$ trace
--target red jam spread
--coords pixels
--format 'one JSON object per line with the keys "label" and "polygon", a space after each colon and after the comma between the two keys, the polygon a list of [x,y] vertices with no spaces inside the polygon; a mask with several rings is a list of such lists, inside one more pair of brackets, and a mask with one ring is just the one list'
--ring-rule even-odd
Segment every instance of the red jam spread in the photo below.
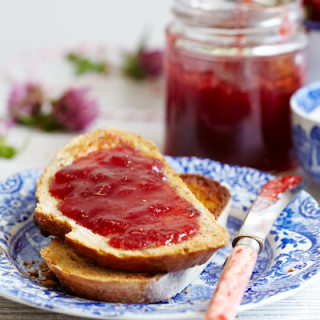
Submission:
{"label": "red jam spread", "polygon": [[304,84],[305,78],[305,63],[299,63],[299,51],[291,52],[279,55],[262,57],[245,57],[238,55],[231,57],[219,57],[209,58],[193,56],[181,51],[175,47],[176,38],[169,34],[168,41],[166,69],[167,73],[166,120],[166,130],[165,153],[174,156],[193,156],[206,157],[226,163],[249,166],[268,171],[285,171],[298,165],[292,146],[290,130],[290,114],[289,101],[293,92]]}
{"label": "red jam spread", "polygon": [[276,200],[279,199],[280,195],[286,191],[287,190],[294,188],[302,181],[302,177],[300,176],[286,176],[284,177],[279,177],[275,179],[269,181],[261,190],[259,195],[263,197],[268,197]]}
{"label": "red jam spread", "polygon": [[276,178],[271,180],[264,185],[260,192],[258,197],[255,202],[256,208],[257,211],[257,207],[263,214],[264,210],[277,202],[281,197],[283,193],[298,186],[298,185],[302,180],[302,176],[297,176],[291,175],[293,176],[286,176],[282,177],[280,176]]}
{"label": "red jam spread", "polygon": [[61,200],[58,206],[59,210],[66,216],[74,220],[79,224],[102,236],[110,237],[109,243],[113,248],[130,249],[137,249],[150,248],[165,245],[171,245],[189,239],[195,235],[199,229],[198,221],[199,212],[188,202],[179,196],[173,188],[166,182],[166,178],[163,173],[163,163],[156,159],[142,155],[141,152],[129,147],[121,147],[110,148],[93,152],[76,160],[70,165],[57,172],[50,187],[50,193],[56,198]]}

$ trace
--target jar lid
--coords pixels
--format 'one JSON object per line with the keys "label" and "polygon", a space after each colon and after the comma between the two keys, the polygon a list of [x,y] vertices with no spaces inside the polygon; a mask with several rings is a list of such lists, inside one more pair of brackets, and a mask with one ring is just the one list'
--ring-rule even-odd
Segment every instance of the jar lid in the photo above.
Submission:
{"label": "jar lid", "polygon": [[271,27],[280,26],[283,22],[284,17],[291,22],[300,22],[303,18],[303,12],[300,0],[174,0],[173,13],[179,18],[190,24],[203,27],[229,29],[238,28]]}

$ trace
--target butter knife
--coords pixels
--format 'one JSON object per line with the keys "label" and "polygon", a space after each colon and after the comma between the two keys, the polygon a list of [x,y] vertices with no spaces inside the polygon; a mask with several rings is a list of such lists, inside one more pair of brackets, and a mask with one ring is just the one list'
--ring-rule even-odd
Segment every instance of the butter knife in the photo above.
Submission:
{"label": "butter knife", "polygon": [[292,175],[290,176],[278,177],[271,180],[264,185],[261,190],[248,213],[243,223],[237,236],[233,239],[232,244],[234,248],[225,265],[220,279],[205,316],[205,320],[233,320],[250,278],[258,256],[264,249],[264,244],[272,226],[279,215],[293,198],[306,186],[306,181],[300,176]]}

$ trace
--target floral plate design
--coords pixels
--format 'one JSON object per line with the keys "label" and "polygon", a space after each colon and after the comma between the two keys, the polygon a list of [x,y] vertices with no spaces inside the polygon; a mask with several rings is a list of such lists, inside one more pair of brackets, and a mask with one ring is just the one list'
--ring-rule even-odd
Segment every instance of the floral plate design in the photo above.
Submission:
{"label": "floral plate design", "polygon": [[300,89],[295,92],[291,99],[291,105],[292,115],[291,119],[292,123],[292,135],[293,145],[299,161],[302,166],[307,173],[316,180],[320,182],[320,82],[315,82]]}
{"label": "floral plate design", "polygon": [[[0,295],[12,300],[35,307],[61,313],[89,318],[106,319],[196,319],[202,318],[221,273],[223,263],[232,249],[230,243],[218,252],[215,259],[195,281],[185,290],[170,300],[152,304],[120,304],[92,301],[71,296],[60,287],[48,288],[30,276],[27,262],[36,261],[34,268],[40,263],[39,250],[50,241],[40,234],[32,222],[32,216],[36,203],[35,195],[36,181],[42,171],[31,169],[13,175],[0,183]],[[303,191],[294,199],[280,215],[268,236],[265,249],[259,257],[250,282],[238,311],[245,311],[278,300],[296,292],[296,290],[309,283],[320,272],[320,209],[316,201],[307,193]],[[273,176],[266,173],[244,167],[225,165],[206,159],[179,157],[175,158],[167,157],[168,161],[176,171],[202,174],[217,180],[229,188],[232,195],[232,206],[227,226],[231,239],[236,235],[243,219],[260,189]]]}

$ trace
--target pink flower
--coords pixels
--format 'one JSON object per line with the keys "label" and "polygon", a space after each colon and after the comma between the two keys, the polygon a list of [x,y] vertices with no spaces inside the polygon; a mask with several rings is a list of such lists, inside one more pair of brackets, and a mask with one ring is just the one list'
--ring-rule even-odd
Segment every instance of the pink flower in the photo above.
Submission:
{"label": "pink flower", "polygon": [[32,116],[36,116],[40,113],[41,107],[43,103],[44,97],[43,92],[40,86],[33,82],[29,82],[25,83],[15,84],[10,91],[8,101],[8,106],[7,104],[9,114],[12,118],[18,121],[25,117]]}
{"label": "pink flower", "polygon": [[89,96],[89,88],[82,87],[84,88],[70,89],[65,92],[61,98],[52,103],[52,111],[51,115],[54,121],[66,130],[71,131],[80,131],[86,128],[91,122],[97,118],[99,112],[99,108],[98,104],[96,100]]}
{"label": "pink flower", "polygon": [[163,51],[159,50],[146,50],[142,44],[136,52],[132,53],[125,54],[124,59],[123,70],[126,75],[134,79],[138,80],[142,80],[148,78],[156,78],[161,76],[163,72]]}
{"label": "pink flower", "polygon": [[148,77],[158,77],[162,74],[163,70],[163,51],[159,50],[142,50],[140,54],[138,56],[138,63],[140,67],[144,74]]}

